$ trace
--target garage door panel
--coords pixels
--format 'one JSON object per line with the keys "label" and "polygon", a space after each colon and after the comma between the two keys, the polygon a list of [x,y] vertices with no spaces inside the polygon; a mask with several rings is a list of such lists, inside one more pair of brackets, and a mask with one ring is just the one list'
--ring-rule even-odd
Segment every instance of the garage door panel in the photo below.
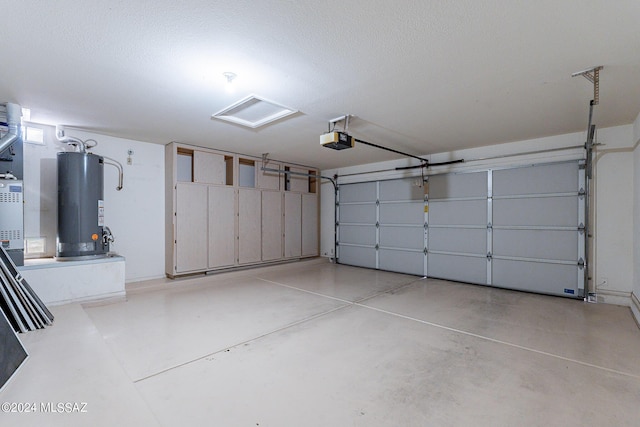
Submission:
{"label": "garage door panel", "polygon": [[340,204],[340,223],[359,223],[376,224],[376,208],[375,204],[355,205],[344,205]]}
{"label": "garage door panel", "polygon": [[[570,265],[527,262],[495,259],[492,261],[493,267],[492,275],[494,285],[514,289],[525,290],[564,296],[577,296],[577,287],[578,267]],[[565,293],[565,289],[570,290]]]}
{"label": "garage door panel", "polygon": [[[382,201],[417,200],[421,202],[424,198],[424,187],[415,185],[415,179],[413,180],[398,180],[380,181],[379,188],[379,200]],[[415,178],[420,180],[422,178]]]}
{"label": "garage door panel", "polygon": [[375,182],[365,182],[367,183],[362,183],[342,185],[339,188],[339,194],[340,202],[366,202],[375,201],[377,196],[377,186]]}
{"label": "garage door panel", "polygon": [[340,243],[346,243],[367,245],[374,246],[376,245],[376,230],[375,226],[344,225],[341,225],[339,231]]}
{"label": "garage door panel", "polygon": [[428,273],[429,277],[440,278],[463,282],[479,284],[486,284],[487,270],[487,259],[485,258],[428,253]]}
{"label": "garage door panel", "polygon": [[398,248],[420,249],[421,251],[424,247],[424,228],[419,226],[417,227],[385,227],[381,226],[379,232],[380,236],[379,237],[380,246]]}
{"label": "garage door panel", "polygon": [[429,229],[429,250],[448,252],[457,252],[479,254],[486,254],[487,250],[487,229],[434,228]]}
{"label": "garage door panel", "polygon": [[487,196],[488,175],[486,171],[472,173],[456,174],[436,175],[429,177],[429,199],[456,198]]}
{"label": "garage door panel", "polygon": [[493,229],[494,236],[493,245],[493,254],[496,256],[506,256],[530,258],[545,259],[551,259],[571,261],[577,261],[578,257],[578,252],[577,237],[578,231],[548,230],[505,230]]}
{"label": "garage door panel", "polygon": [[379,269],[418,275],[424,275],[424,253],[420,252],[411,252],[405,251],[380,249],[379,254],[380,262]]}
{"label": "garage door panel", "polygon": [[496,226],[552,226],[577,227],[578,209],[578,198],[577,197],[558,197],[538,198],[516,199],[493,199],[493,225]]}
{"label": "garage door panel", "polygon": [[345,264],[370,268],[376,268],[376,252],[375,248],[371,248],[348,246],[343,246],[341,245],[339,249],[339,260],[341,264]]}
{"label": "garage door panel", "polygon": [[550,164],[531,167],[500,170],[493,171],[493,196],[516,195],[578,192],[578,163],[570,163]]}
{"label": "garage door panel", "polygon": [[[425,219],[424,188],[415,185],[416,178],[340,185],[340,263],[420,275],[425,273],[425,256],[421,249],[427,244],[429,251],[427,257],[428,276],[457,281],[574,297],[578,297],[582,283],[577,258],[584,257],[580,245],[584,237],[577,230],[584,212],[583,201],[577,194],[580,183],[585,182],[578,161],[499,170],[429,176],[428,190],[427,234],[423,226]],[[494,227],[488,232],[489,221]],[[370,225],[357,227],[353,223]],[[374,227],[377,219],[380,228]],[[493,256],[487,259],[488,251]]]}
{"label": "garage door panel", "polygon": [[340,263],[412,274],[424,275],[424,255],[423,250],[425,245],[424,220],[424,186],[415,185],[416,178],[353,184],[344,184],[339,186],[339,259]]}
{"label": "garage door panel", "polygon": [[379,220],[381,224],[424,224],[424,203],[420,200],[419,202],[409,203],[390,203],[380,204],[379,209]]}
{"label": "garage door panel", "polygon": [[487,226],[487,200],[468,200],[466,201],[429,201],[429,225],[478,225]]}

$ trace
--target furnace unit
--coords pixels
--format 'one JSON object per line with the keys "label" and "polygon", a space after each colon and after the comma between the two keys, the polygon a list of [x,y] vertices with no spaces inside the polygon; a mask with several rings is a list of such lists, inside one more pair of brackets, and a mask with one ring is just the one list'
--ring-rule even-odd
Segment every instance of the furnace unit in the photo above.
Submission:
{"label": "furnace unit", "polygon": [[23,185],[22,181],[9,179],[0,179],[0,242],[9,255],[18,266],[23,264],[24,239],[23,220]]}

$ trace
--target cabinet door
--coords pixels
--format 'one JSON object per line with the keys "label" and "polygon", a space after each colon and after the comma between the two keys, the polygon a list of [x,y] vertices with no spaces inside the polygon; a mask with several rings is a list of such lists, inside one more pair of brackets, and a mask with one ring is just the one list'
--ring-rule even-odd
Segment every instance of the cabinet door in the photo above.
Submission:
{"label": "cabinet door", "polygon": [[195,150],[194,152],[193,163],[193,172],[194,182],[213,184],[225,184],[226,178],[226,163],[223,155]]}
{"label": "cabinet door", "polygon": [[258,262],[261,261],[261,190],[241,188],[238,191],[238,227],[239,233],[238,240],[239,250],[238,262],[241,264]]}
{"label": "cabinet door", "polygon": [[267,261],[276,260],[282,258],[283,254],[282,247],[282,193],[274,191],[262,191],[262,260]]}
{"label": "cabinet door", "polygon": [[208,189],[209,195],[209,199],[208,219],[209,229],[208,239],[209,257],[208,262],[209,268],[212,268],[235,265],[235,221],[236,217],[235,210],[235,190],[231,187],[224,187],[210,186]]}
{"label": "cabinet door", "polygon": [[206,270],[208,265],[208,240],[207,236],[208,218],[208,201],[207,186],[184,183],[178,183],[176,191],[177,204],[176,215],[176,240],[175,244],[176,252],[176,273],[201,270]]}
{"label": "cabinet door", "polygon": [[301,256],[301,229],[302,225],[301,216],[301,194],[297,193],[285,193],[285,209],[284,220],[285,228],[284,232],[285,250],[285,257],[297,257]]}
{"label": "cabinet door", "polygon": [[302,256],[316,256],[319,254],[318,247],[318,204],[316,194],[302,194]]}

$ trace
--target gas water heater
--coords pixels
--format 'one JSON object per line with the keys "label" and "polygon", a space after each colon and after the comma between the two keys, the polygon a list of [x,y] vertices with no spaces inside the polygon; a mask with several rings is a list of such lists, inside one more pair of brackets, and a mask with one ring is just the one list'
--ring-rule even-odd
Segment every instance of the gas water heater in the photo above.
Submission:
{"label": "gas water heater", "polygon": [[105,231],[104,222],[104,159],[100,156],[91,153],[67,152],[60,152],[57,156],[58,184],[58,232],[56,257],[61,258],[81,258],[106,256],[109,251],[109,240]]}
{"label": "gas water heater", "polygon": [[119,169],[119,183],[117,190],[121,190],[123,181],[122,166],[115,160],[88,152],[86,148],[92,148],[87,143],[76,138],[64,136],[64,131],[57,130],[59,140],[66,142],[78,148],[78,152],[58,152],[57,157],[58,185],[58,226],[56,256],[58,260],[75,260],[106,257],[110,249],[110,244],[114,239],[109,228],[105,226],[104,219],[105,208],[104,199],[104,163],[115,166]]}

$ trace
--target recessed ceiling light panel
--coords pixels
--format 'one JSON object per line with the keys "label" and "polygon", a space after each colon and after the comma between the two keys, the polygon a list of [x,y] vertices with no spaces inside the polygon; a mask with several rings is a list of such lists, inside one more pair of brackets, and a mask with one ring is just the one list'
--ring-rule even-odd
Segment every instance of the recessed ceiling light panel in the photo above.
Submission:
{"label": "recessed ceiling light panel", "polygon": [[227,121],[251,128],[257,128],[280,119],[292,115],[298,111],[255,95],[250,95],[212,115],[212,119],[218,119]]}

